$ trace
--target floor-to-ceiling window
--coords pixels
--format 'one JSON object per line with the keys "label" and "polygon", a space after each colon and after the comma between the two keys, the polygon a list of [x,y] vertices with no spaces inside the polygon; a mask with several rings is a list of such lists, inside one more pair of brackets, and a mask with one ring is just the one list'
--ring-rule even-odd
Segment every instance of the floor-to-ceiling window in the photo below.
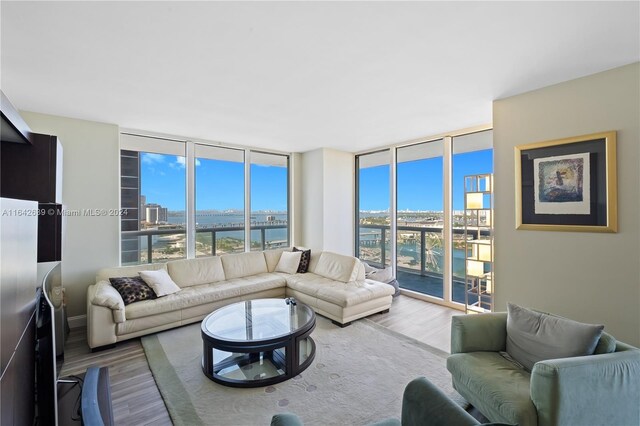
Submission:
{"label": "floor-to-ceiling window", "polygon": [[[464,214],[463,193],[465,176],[493,172],[492,130],[482,129],[477,131],[453,133],[449,136],[405,145],[387,150],[356,155],[357,184],[356,256],[378,265],[394,265],[400,286],[405,292],[443,303],[464,303]],[[388,239],[395,229],[395,247],[389,246]],[[392,205],[396,208],[395,215],[389,214]]]}
{"label": "floor-to-ceiling window", "polygon": [[197,257],[228,253],[243,252],[245,248],[245,190],[244,150],[225,148],[195,144],[195,216],[196,238],[195,252]]}
{"label": "floor-to-ceiling window", "polygon": [[124,213],[121,219],[121,264],[148,263],[245,251],[250,244],[251,249],[269,249],[290,246],[289,211],[289,155],[254,151],[239,147],[226,147],[200,142],[123,133],[121,137],[121,208]]}
{"label": "floor-to-ceiling window", "polygon": [[443,139],[397,148],[396,186],[397,206],[397,276],[401,287],[442,299],[444,294],[443,274],[445,266],[443,233],[444,219],[443,174]]}
{"label": "floor-to-ceiling window", "polygon": [[453,231],[452,252],[452,298],[454,302],[465,303],[464,287],[465,271],[464,234],[464,182],[465,176],[493,173],[493,151],[492,146],[493,134],[492,129],[480,132],[458,136],[452,138],[452,204],[453,212],[452,227]]}
{"label": "floor-to-ceiling window", "polygon": [[263,250],[289,246],[290,237],[288,224],[289,220],[289,190],[289,157],[285,155],[251,151],[251,166],[250,170],[251,182],[250,202],[251,208],[251,250]]}
{"label": "floor-to-ceiling window", "polygon": [[377,266],[390,265],[391,261],[390,238],[390,165],[391,159],[389,149],[373,153],[356,156],[357,184],[356,213],[356,245],[357,255],[360,259]]}

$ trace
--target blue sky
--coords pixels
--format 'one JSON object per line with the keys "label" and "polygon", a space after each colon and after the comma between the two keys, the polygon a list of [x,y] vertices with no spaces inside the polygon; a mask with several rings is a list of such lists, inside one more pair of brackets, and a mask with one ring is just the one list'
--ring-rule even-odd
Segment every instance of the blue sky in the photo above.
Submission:
{"label": "blue sky", "polygon": [[[222,210],[231,209],[244,210],[244,163],[205,159],[196,159],[196,210],[206,210],[213,209]],[[146,196],[148,203],[157,203],[171,210],[185,210],[186,179],[184,157],[149,153],[141,153],[141,193]],[[251,168],[252,194],[251,202],[253,211],[262,210],[274,210],[285,211],[287,204],[287,177],[286,168],[281,167],[252,164]]]}
{"label": "blue sky", "polygon": [[[400,163],[397,168],[398,200],[398,210],[428,210],[443,211],[443,195],[442,182],[443,166],[441,157]],[[464,176],[469,175],[493,172],[493,156],[492,149],[453,155],[453,210],[460,210],[464,208],[463,202]],[[383,165],[360,170],[360,210],[385,210],[389,208],[389,166]]]}
{"label": "blue sky", "polygon": [[[196,210],[216,209],[220,210],[233,209],[242,210],[244,206],[244,167],[242,163],[217,160],[198,159],[196,163]],[[398,167],[398,210],[442,210],[442,157],[401,163]],[[142,194],[147,196],[147,203],[157,203],[172,210],[185,210],[185,172],[184,157],[147,153],[141,155]],[[252,211],[265,210],[285,211],[287,203],[287,179],[286,168],[251,164]],[[389,166],[378,166],[360,170],[360,210],[386,210],[389,206]],[[453,155],[453,210],[463,210],[463,177],[467,175],[493,172],[492,149]]]}

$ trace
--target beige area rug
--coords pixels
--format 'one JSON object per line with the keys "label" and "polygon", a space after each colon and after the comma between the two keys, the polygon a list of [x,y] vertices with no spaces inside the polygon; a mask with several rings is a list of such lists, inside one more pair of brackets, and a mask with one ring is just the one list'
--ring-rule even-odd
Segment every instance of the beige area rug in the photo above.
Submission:
{"label": "beige area rug", "polygon": [[339,328],[326,319],[318,316],[316,328],[312,334],[317,346],[315,359],[310,367],[293,379],[268,387],[242,389],[223,386],[208,379],[201,370],[202,343],[199,323],[144,337],[142,343],[151,369],[174,424],[179,425],[269,425],[273,413],[292,412],[300,416],[306,425],[363,425],[393,417],[400,418],[403,389],[408,382],[417,376],[425,376],[461,405],[466,403],[452,388],[450,375],[445,366],[447,353],[410,338],[391,331],[366,319],[357,321],[345,328]]}

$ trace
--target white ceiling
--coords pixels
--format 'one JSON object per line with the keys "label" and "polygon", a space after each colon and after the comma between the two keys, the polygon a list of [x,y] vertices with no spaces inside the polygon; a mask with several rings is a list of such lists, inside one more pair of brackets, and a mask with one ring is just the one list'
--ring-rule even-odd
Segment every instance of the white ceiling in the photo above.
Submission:
{"label": "white ceiling", "polygon": [[640,60],[640,2],[628,2],[176,2],[2,2],[1,6],[1,88],[19,109],[111,123],[123,127],[285,151],[305,151],[321,147],[357,151],[490,122],[493,100],[620,66]]}

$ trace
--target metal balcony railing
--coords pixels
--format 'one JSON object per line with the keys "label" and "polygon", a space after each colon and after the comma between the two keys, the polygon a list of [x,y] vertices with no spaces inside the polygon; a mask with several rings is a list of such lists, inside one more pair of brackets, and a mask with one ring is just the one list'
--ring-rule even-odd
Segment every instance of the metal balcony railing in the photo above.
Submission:
{"label": "metal balcony railing", "polygon": [[[396,228],[398,233],[417,233],[415,240],[410,238],[406,242],[415,241],[420,250],[417,268],[397,266],[397,276],[401,287],[437,297],[442,297],[442,283],[443,275],[441,271],[429,267],[427,246],[428,236],[431,241],[435,239],[440,242],[435,245],[442,247],[442,227],[428,227],[400,225]],[[390,225],[378,225],[360,224],[358,234],[360,238],[359,245],[359,258],[381,268],[387,261],[387,246],[390,242]],[[464,275],[459,276],[453,275],[453,300],[464,304]],[[373,259],[363,257],[361,248],[374,248],[380,250],[380,256]],[[453,228],[453,234],[460,237],[459,242],[463,242],[464,228]],[[370,230],[369,238],[363,239],[362,230]],[[481,235],[489,235],[488,231],[481,231]]]}
{"label": "metal balcony railing", "polygon": [[[153,237],[158,236],[185,235],[186,231],[184,228],[166,228],[162,229],[149,229],[134,231],[125,231],[121,232],[123,241],[131,237],[137,238],[144,237],[146,238],[147,263],[153,263],[154,259],[153,253],[154,249]],[[251,231],[260,231],[260,248],[263,250],[280,247],[284,247],[288,246],[288,240],[281,240],[267,241],[266,236],[266,230],[285,229],[289,228],[286,223],[278,223],[274,224],[251,224]],[[244,226],[221,226],[196,228],[196,234],[210,234],[211,238],[211,255],[216,255],[216,250],[218,235],[220,234],[237,231],[244,231]]]}

